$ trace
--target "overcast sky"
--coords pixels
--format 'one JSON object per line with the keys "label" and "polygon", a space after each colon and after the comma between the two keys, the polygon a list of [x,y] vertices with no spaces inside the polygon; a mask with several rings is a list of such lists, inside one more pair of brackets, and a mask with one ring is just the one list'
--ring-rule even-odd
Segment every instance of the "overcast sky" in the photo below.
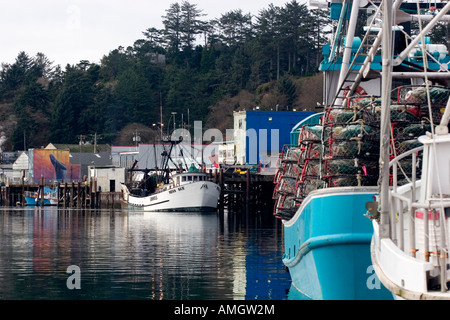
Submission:
{"label": "overcast sky", "polygon": [[[29,56],[34,56],[39,52],[44,53],[55,65],[60,64],[64,70],[66,63],[75,64],[82,60],[98,63],[102,57],[120,46],[126,47],[132,45],[135,40],[144,38],[142,32],[151,27],[162,28],[162,17],[171,4],[183,1],[169,0],[71,0],[16,0],[2,2],[0,12],[0,62],[13,63],[19,52],[24,50]],[[204,19],[208,20],[218,18],[223,14],[232,10],[241,9],[245,13],[251,13],[255,15],[262,9],[267,9],[271,3],[277,6],[284,6],[289,0],[190,0],[190,4],[197,4],[197,8],[207,15]]]}

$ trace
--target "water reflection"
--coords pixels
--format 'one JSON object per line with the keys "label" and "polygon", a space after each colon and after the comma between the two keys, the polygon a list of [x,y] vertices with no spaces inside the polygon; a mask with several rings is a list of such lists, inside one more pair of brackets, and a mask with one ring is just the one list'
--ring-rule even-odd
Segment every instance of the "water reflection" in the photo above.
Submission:
{"label": "water reflection", "polygon": [[[285,299],[290,283],[289,277],[281,263],[281,226],[273,223],[266,225],[253,215],[240,221],[232,214],[219,215],[215,213],[206,214],[160,213],[139,213],[123,211],[98,211],[62,210],[46,208],[4,209],[0,211],[0,293],[0,299],[150,299],[154,300],[209,299]],[[67,268],[72,265],[79,265],[81,273],[81,290],[68,290],[66,283],[68,277]]]}

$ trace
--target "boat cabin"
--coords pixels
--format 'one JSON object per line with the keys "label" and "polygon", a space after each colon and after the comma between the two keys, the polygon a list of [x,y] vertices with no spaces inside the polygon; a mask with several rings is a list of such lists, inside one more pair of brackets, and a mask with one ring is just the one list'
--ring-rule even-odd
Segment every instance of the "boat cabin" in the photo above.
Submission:
{"label": "boat cabin", "polygon": [[207,174],[205,173],[200,173],[191,172],[187,173],[182,173],[176,174],[172,177],[176,187],[186,184],[197,182],[207,181]]}

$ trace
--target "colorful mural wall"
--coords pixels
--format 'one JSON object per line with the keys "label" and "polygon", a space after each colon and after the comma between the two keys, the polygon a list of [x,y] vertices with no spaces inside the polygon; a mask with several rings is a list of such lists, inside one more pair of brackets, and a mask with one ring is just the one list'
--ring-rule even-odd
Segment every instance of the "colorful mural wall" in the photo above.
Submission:
{"label": "colorful mural wall", "polygon": [[81,176],[81,165],[74,165],[70,164],[70,154],[69,150],[43,149],[34,149],[29,153],[30,171],[31,178],[35,183],[39,183],[42,177],[47,181],[69,181],[80,180]]}

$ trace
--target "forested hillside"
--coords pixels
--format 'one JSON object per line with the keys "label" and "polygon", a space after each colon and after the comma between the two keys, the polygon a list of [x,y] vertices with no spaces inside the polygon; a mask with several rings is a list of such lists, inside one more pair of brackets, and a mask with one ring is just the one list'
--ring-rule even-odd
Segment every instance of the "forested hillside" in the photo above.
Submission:
{"label": "forested hillside", "polygon": [[132,136],[136,130],[145,131],[142,142],[151,142],[152,136],[160,126],[160,110],[163,110],[164,130],[172,130],[174,117],[177,126],[192,124],[194,120],[203,120],[204,128],[215,127],[222,129],[229,127],[233,111],[245,108],[250,109],[258,106],[262,109],[281,108],[306,108],[305,96],[311,96],[311,90],[303,87],[304,79],[315,75],[321,59],[321,47],[326,41],[324,32],[328,23],[327,13],[323,11],[309,11],[305,5],[292,1],[281,7],[271,5],[253,16],[238,9],[230,11],[211,21],[205,21],[201,8],[186,1],[171,4],[162,18],[164,29],[149,28],[142,31],[143,39],[137,39],[132,46],[118,48],[106,53],[99,64],[83,61],[75,65],[55,66],[43,52],[31,57],[27,52],[20,52],[13,64],[2,64],[0,74],[0,121],[2,149],[6,151],[45,146],[48,142],[57,143],[77,143],[81,140],[88,141],[97,133],[100,143],[133,144]]}

